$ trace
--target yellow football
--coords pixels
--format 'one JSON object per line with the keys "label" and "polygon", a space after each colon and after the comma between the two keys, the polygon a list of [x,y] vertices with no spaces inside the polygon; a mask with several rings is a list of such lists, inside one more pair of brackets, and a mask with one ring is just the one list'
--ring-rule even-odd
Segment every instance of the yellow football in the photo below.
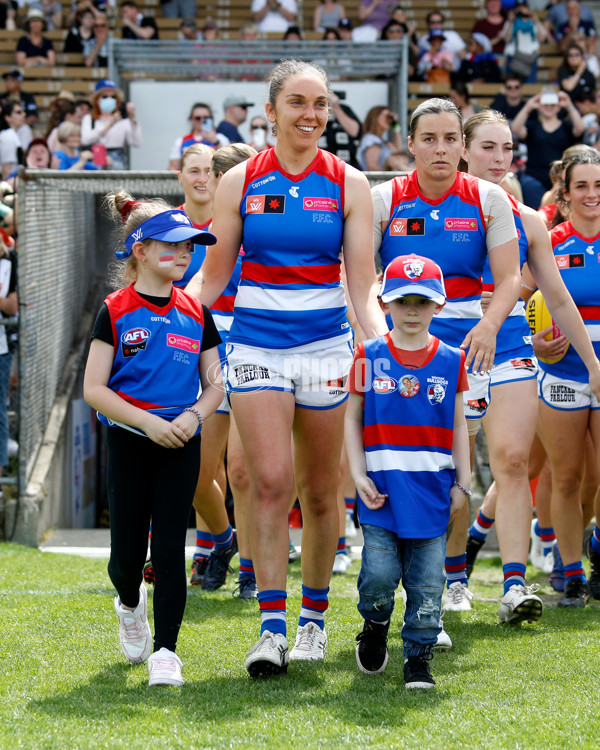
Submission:
{"label": "yellow football", "polygon": [[[549,327],[552,327],[552,331],[545,335],[544,339],[550,341],[561,336],[562,332],[553,319],[542,295],[540,290],[536,290],[530,298],[527,304],[527,318],[532,334],[537,333]],[[555,363],[561,360],[566,352],[570,344],[568,342],[565,349],[559,356],[551,358],[537,357],[542,361],[549,364]]]}

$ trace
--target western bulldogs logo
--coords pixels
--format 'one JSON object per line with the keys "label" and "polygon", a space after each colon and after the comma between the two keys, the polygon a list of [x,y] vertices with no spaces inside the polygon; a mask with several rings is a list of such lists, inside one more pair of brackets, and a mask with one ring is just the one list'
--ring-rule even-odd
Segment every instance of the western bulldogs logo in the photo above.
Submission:
{"label": "western bulldogs logo", "polygon": [[411,279],[415,279],[420,278],[423,272],[424,266],[424,262],[418,259],[412,258],[408,260],[403,262],[404,268],[404,272],[407,277]]}
{"label": "western bulldogs logo", "polygon": [[141,327],[137,327],[124,332],[121,337],[121,349],[124,357],[131,357],[135,355],[140,351],[144,350],[151,335],[149,330]]}
{"label": "western bulldogs logo", "polygon": [[373,380],[373,389],[376,394],[386,394],[395,392],[397,389],[397,383],[393,378],[389,377],[380,377]]}
{"label": "western bulldogs logo", "polygon": [[433,405],[438,405],[442,403],[445,397],[446,393],[446,388],[440,383],[435,383],[428,386],[427,391],[427,395],[429,402]]}

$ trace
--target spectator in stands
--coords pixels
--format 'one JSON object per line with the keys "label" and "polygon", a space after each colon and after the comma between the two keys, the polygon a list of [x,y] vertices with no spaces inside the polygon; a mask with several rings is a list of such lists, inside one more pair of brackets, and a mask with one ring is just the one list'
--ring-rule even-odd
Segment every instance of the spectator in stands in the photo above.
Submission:
{"label": "spectator in stands", "polygon": [[299,26],[295,25],[291,25],[284,33],[282,39],[285,41],[301,41],[303,38],[302,32]]}
{"label": "spectator in stands", "polygon": [[97,66],[104,67],[108,66],[108,47],[107,43],[109,32],[109,27],[106,14],[100,13],[96,14],[88,7],[76,14],[76,25],[71,28],[65,40],[64,49],[65,53],[83,54],[85,67],[93,67]]}
{"label": "spectator in stands", "polygon": [[491,44],[489,38],[483,34],[478,32],[473,32],[467,42],[467,53],[465,58],[461,63],[459,70],[454,76],[456,80],[461,80],[465,82],[482,82],[499,83],[502,79],[501,71],[496,61],[496,57],[492,51]]}
{"label": "spectator in stands", "polygon": [[49,30],[53,30],[62,28],[63,22],[63,13],[61,3],[56,0],[36,0],[28,5],[29,10],[34,9],[40,10],[43,14],[47,24],[46,29]]}
{"label": "spectator in stands", "polygon": [[521,78],[514,74],[508,74],[505,79],[504,85],[502,91],[496,95],[491,104],[490,109],[500,112],[506,117],[510,124],[514,118],[526,103],[523,97],[523,84]]}
{"label": "spectator in stands", "polygon": [[297,20],[298,7],[296,0],[252,0],[251,9],[252,17],[260,32],[285,32],[289,26],[295,24]]}
{"label": "spectator in stands", "polygon": [[38,137],[31,140],[29,145],[25,154],[25,164],[27,168],[43,168],[45,169],[50,168],[52,154],[45,139]]}
{"label": "spectator in stands", "polygon": [[[569,17],[567,9],[567,1],[550,4],[544,23],[548,32],[548,36],[553,36],[553,30],[567,24]],[[593,13],[590,7],[584,4],[580,4],[581,12],[581,18],[586,21],[594,21]]]}
{"label": "spectator in stands", "polygon": [[59,100],[52,103],[50,111],[51,112],[46,134],[46,140],[51,151],[55,151],[58,147],[57,135],[58,127],[64,122],[70,122],[80,127],[82,120],[82,116],[77,112],[75,102],[73,96],[73,100]]}
{"label": "spectator in stands", "polygon": [[172,171],[178,171],[181,166],[181,157],[186,148],[195,143],[201,143],[216,148],[219,144],[216,131],[214,124],[213,114],[209,105],[202,103],[195,103],[191,109],[189,119],[192,130],[186,135],[176,139],[171,149],[168,169]]}
{"label": "spectator in stands", "polygon": [[197,4],[196,0],[161,0],[162,13],[164,18],[172,18],[195,19],[197,15]]}
{"label": "spectator in stands", "polygon": [[562,64],[558,69],[557,75],[560,89],[568,93],[572,101],[576,103],[584,94],[589,95],[593,100],[595,96],[596,82],[594,75],[588,69],[583,48],[574,43],[570,43],[565,49],[563,53],[563,60]]}
{"label": "spectator in stands", "polygon": [[205,41],[214,41],[218,39],[219,29],[217,23],[209,18],[204,24],[202,30],[202,36]]}
{"label": "spectator in stands", "polygon": [[241,124],[247,119],[248,113],[248,108],[254,106],[254,103],[248,101],[244,95],[231,95],[224,100],[224,118],[217,127],[217,134],[220,145],[227,145],[231,143],[243,143],[245,142],[238,129]]}
{"label": "spectator in stands", "polygon": [[192,41],[199,41],[203,39],[203,34],[198,28],[195,19],[191,18],[185,18],[180,21],[178,36],[179,40]]}
{"label": "spectator in stands", "polygon": [[313,18],[313,29],[316,31],[324,31],[330,28],[336,28],[341,20],[347,17],[344,5],[334,0],[321,0],[321,3],[315,7]]}
{"label": "spectator in stands", "polygon": [[358,17],[362,26],[372,26],[381,31],[391,19],[390,11],[393,4],[388,0],[361,0],[358,10]]}
{"label": "spectator in stands", "polygon": [[5,0],[0,3],[0,28],[10,30],[16,30],[16,25],[15,20],[18,8],[17,0]]}
{"label": "spectator in stands", "polygon": [[239,31],[240,39],[247,42],[254,42],[258,40],[258,29],[257,25],[251,22],[247,22],[240,27]]}
{"label": "spectator in stands", "polygon": [[337,28],[326,28],[323,33],[322,39],[325,41],[341,41],[341,36]]}
{"label": "spectator in stands", "polygon": [[57,62],[52,41],[42,36],[46,26],[46,20],[42,11],[33,9],[28,12],[24,25],[25,35],[20,38],[17,44],[16,57],[16,62],[19,67],[45,66],[54,67]]}
{"label": "spectator in stands", "polygon": [[567,18],[566,22],[555,25],[552,31],[552,35],[562,51],[567,47],[569,34],[578,33],[584,35],[588,41],[584,48],[587,51],[595,51],[597,44],[597,34],[595,24],[593,19],[587,19],[582,17],[582,7],[577,0],[569,0],[566,4],[566,8]]}
{"label": "spectator in stands", "polygon": [[115,83],[109,79],[103,79],[98,81],[93,99],[93,106],[92,115],[87,114],[83,117],[81,125],[82,140],[84,147],[92,147],[97,144],[104,147],[111,161],[110,169],[128,169],[128,147],[133,146],[140,146],[142,142],[142,130],[137,118],[135,105],[131,102],[122,103],[122,94],[117,88]]}
{"label": "spectator in stands", "polygon": [[454,56],[451,51],[443,48],[446,38],[442,29],[431,29],[428,36],[429,48],[423,52],[418,62],[418,74],[426,81],[430,83],[450,83],[451,79],[451,73],[454,68]]}
{"label": "spectator in stands", "polygon": [[120,7],[122,24],[123,22],[122,39],[136,39],[155,40],[159,38],[158,30],[154,18],[150,17],[144,17],[139,10],[137,3],[133,0],[125,0]]}
{"label": "spectator in stands", "polygon": [[[409,30],[406,23],[391,19],[381,31],[381,41],[399,41],[409,34]],[[414,79],[417,70],[419,55],[418,45],[412,43],[409,37],[408,62],[408,72],[410,81]]]}
{"label": "spectator in stands", "polygon": [[75,171],[82,170],[96,170],[99,168],[93,162],[93,152],[88,149],[81,149],[81,130],[79,126],[72,122],[63,122],[58,128],[57,133],[58,149],[54,151],[52,158],[52,169]]}
{"label": "spectator in stands", "polygon": [[428,32],[419,39],[419,48],[423,51],[428,51],[430,48],[430,38],[432,30],[435,32],[434,37],[441,31],[445,37],[442,49],[445,51],[450,51],[453,55],[453,66],[454,70],[458,70],[461,61],[466,53],[466,46],[464,41],[456,31],[444,28],[445,19],[442,13],[435,9],[428,14],[426,20],[428,28]]}
{"label": "spectator in stands", "polygon": [[505,42],[502,34],[506,20],[502,10],[502,4],[501,0],[486,0],[485,5],[486,14],[485,18],[477,20],[470,33],[480,33],[485,35],[490,41],[492,51],[496,54],[502,54],[504,50]]}
{"label": "spectator in stands", "polygon": [[585,145],[595,147],[599,137],[600,93],[596,91],[592,92],[582,92],[574,101],[575,104],[581,115],[585,127],[585,131],[582,140]]}
{"label": "spectator in stands", "polygon": [[[17,340],[15,329],[10,329],[2,325],[0,332],[0,476],[8,463],[9,426],[8,411],[9,394],[12,366],[12,360]],[[18,310],[17,285],[17,256],[14,250],[14,239],[1,229],[0,250],[0,313],[2,318],[9,318],[15,316]]]}
{"label": "spectator in stands", "polygon": [[318,143],[319,147],[332,153],[356,168],[361,168],[357,160],[357,150],[362,134],[362,125],[358,117],[348,105],[340,100],[345,97],[345,92],[332,92],[329,97],[330,111],[326,128]]}
{"label": "spectator in stands", "polygon": [[18,131],[25,121],[25,111],[20,102],[8,101],[3,106],[0,112],[0,152],[1,176],[2,180],[6,180],[17,168],[21,164],[23,164],[23,149],[18,135]]}
{"label": "spectator in stands", "polygon": [[537,61],[540,51],[540,46],[547,40],[547,32],[544,26],[530,9],[527,2],[519,1],[509,13],[508,19],[503,32],[505,43],[506,66],[507,71],[520,75],[526,83],[535,83],[537,78]]}
{"label": "spectator in stands", "polygon": [[482,110],[481,106],[470,102],[470,93],[467,86],[463,81],[455,80],[453,82],[449,92],[449,97],[450,99],[460,111],[464,123],[474,114]]}
{"label": "spectator in stands", "polygon": [[339,21],[338,26],[338,31],[340,35],[342,41],[352,41],[352,34],[353,26],[352,21],[348,18],[344,18]]}
{"label": "spectator in stands", "polygon": [[[584,51],[587,67],[596,78],[600,77],[600,61],[597,54],[597,43],[596,39],[589,38],[578,32],[569,34],[567,38],[569,43],[574,43],[579,45]],[[590,43],[591,43],[592,48],[590,51]]]}
{"label": "spectator in stands", "polygon": [[5,92],[0,95],[0,106],[3,106],[6,101],[12,100],[20,102],[26,114],[26,120],[20,136],[24,148],[27,148],[28,140],[25,144],[26,137],[24,128],[28,126],[30,132],[37,119],[38,111],[34,96],[29,93],[21,91],[21,84],[23,80],[23,76],[19,70],[13,69],[4,73],[2,77],[5,83]]}
{"label": "spectator in stands", "polygon": [[[403,146],[402,137],[397,115],[386,106],[375,106],[370,109],[363,124],[363,133],[357,153],[357,160],[362,171],[397,171],[406,169],[409,161]],[[388,140],[384,139],[385,133],[389,133]]]}
{"label": "spectator in stands", "polygon": [[[580,114],[568,95],[563,91],[545,90],[529,99],[513,121],[512,130],[514,136],[527,145],[528,155],[526,174],[521,176],[525,204],[537,210],[545,191],[551,188],[549,172],[551,163],[561,158],[564,150],[575,143],[584,134],[585,126]],[[568,117],[562,120],[559,115],[563,108],[567,110]]]}
{"label": "spectator in stands", "polygon": [[250,145],[258,152],[263,151],[269,148],[271,144],[268,141],[268,124],[266,119],[262,116],[256,116],[251,119],[250,126]]}

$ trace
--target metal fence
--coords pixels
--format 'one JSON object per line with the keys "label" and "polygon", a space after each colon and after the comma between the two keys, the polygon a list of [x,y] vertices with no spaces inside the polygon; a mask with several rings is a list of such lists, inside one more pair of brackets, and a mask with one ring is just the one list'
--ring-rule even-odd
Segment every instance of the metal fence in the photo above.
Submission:
{"label": "metal fence", "polygon": [[218,41],[206,43],[178,40],[126,40],[109,37],[109,71],[112,78],[125,88],[130,79],[150,78],[173,80],[263,80],[272,67],[281,60],[295,58],[318,63],[325,67],[331,80],[388,80],[390,87],[390,105],[399,115],[404,138],[407,120],[408,40],[362,43],[339,41],[298,41],[262,40],[254,42],[234,41]]}
{"label": "metal fence", "polygon": [[173,202],[182,195],[175,172],[125,172],[71,173],[46,170],[24,170],[19,180],[18,215],[19,237],[19,477],[20,493],[26,488],[41,444],[53,404],[59,393],[68,358],[78,336],[87,336],[90,331],[79,331],[79,325],[86,306],[96,304],[97,299],[90,299],[96,277],[103,275],[112,250],[111,227],[100,207],[102,196],[120,185],[136,196],[161,196]]}

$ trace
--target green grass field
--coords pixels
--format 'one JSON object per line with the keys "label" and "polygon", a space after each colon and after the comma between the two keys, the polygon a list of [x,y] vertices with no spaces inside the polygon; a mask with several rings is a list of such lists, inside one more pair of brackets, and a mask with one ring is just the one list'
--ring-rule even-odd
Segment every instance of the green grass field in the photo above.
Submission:
{"label": "green grass field", "polygon": [[[329,651],[325,663],[291,663],[287,677],[251,682],[244,669],[244,654],[259,635],[258,605],[232,598],[233,583],[213,594],[190,589],[187,610],[177,650],[184,663],[184,688],[147,687],[147,665],[129,665],[120,652],[110,583],[105,561],[50,554],[11,545],[0,545],[0,748],[78,748],[552,748],[600,748],[600,707],[596,661],[599,653],[600,609],[597,601],[580,611],[557,610],[556,599],[544,576],[529,569],[530,582],[539,582],[546,607],[540,623],[511,629],[496,624],[501,572],[499,560],[484,560],[477,566],[471,583],[475,596],[473,612],[445,616],[445,625],[455,644],[451,653],[437,655],[431,665],[438,687],[430,691],[406,691],[402,681],[401,600],[391,629],[389,666],[383,675],[368,677],[358,671],[354,656],[355,637],[361,627],[355,583],[360,563],[354,562],[347,576],[333,579],[328,618]],[[289,630],[294,634],[300,603],[300,565],[290,565]]]}

